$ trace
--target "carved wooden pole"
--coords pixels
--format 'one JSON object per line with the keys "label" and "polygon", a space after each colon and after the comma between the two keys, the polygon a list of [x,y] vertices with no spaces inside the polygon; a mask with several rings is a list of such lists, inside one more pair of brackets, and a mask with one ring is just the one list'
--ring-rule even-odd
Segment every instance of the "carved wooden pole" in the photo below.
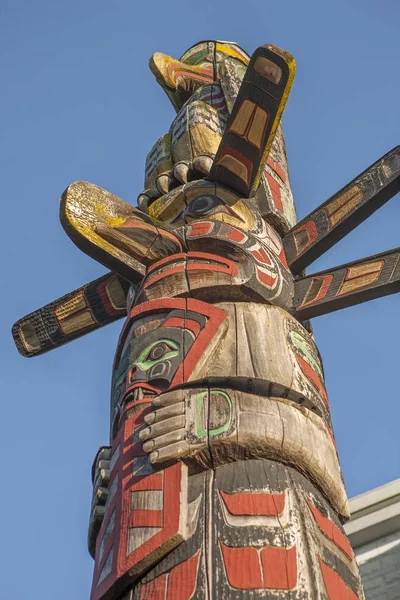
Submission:
{"label": "carved wooden pole", "polygon": [[308,318],[400,290],[400,249],[307,277],[302,270],[400,190],[400,149],[394,149],[297,225],[280,119],[295,74],[293,57],[273,46],[259,47],[250,59],[235,43],[207,41],[190,48],[179,61],[157,52],[149,65],[178,112],[167,134],[159,139],[146,159],[145,191],[139,195],[137,209],[91,183],[80,182],[69,185],[61,200],[61,221],[68,235],[82,249],[113,272],[21,319],[13,328],[17,346],[25,356],[37,355],[127,314],[114,361],[111,403],[110,446],[99,449],[93,468],[94,489],[89,530],[89,548],[95,560],[91,600],[292,599],[361,600],[364,596],[355,558],[341,524],[350,516],[333,435],[321,361]]}

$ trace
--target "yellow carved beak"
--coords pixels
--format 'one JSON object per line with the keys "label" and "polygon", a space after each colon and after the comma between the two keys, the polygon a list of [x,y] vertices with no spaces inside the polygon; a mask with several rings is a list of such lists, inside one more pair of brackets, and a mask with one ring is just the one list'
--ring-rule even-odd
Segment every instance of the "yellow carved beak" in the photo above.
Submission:
{"label": "yellow carved beak", "polygon": [[199,87],[215,81],[216,76],[212,62],[206,62],[195,66],[186,64],[165,54],[157,52],[151,57],[149,65],[158,82],[166,92],[177,111],[181,108],[186,101]]}

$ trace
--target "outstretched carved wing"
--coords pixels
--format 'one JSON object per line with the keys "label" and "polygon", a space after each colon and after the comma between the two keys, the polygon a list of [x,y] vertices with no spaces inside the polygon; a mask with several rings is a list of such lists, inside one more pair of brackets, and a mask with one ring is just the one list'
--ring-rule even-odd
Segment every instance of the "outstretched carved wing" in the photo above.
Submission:
{"label": "outstretched carved wing", "polygon": [[[306,266],[310,264],[351,231],[400,191],[400,145],[385,155],[300,222],[284,238],[284,245],[289,266],[294,274],[298,273]],[[400,291],[400,249],[395,249],[378,255],[372,256],[305,277],[298,278],[295,284],[294,307],[295,314],[300,320],[307,319]]]}
{"label": "outstretched carved wing", "polygon": [[[61,346],[126,316],[127,295],[131,284],[123,278],[113,273],[107,274],[71,292],[22,318],[13,325],[12,334],[18,350],[24,357],[31,357],[39,355]],[[132,292],[137,286],[132,286]]]}

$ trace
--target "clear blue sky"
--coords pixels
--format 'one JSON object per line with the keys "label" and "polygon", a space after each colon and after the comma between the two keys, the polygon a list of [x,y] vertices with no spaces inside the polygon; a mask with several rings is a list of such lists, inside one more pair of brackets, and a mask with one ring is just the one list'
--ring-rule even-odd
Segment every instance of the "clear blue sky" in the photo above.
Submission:
{"label": "clear blue sky", "polygon": [[[157,50],[177,56],[200,39],[234,40],[250,53],[259,45],[270,42],[291,51],[298,63],[297,77],[283,120],[287,143],[292,184],[300,219],[400,141],[399,99],[400,7],[398,0],[305,0],[228,2],[224,0],[182,1],[88,0],[61,2],[50,0],[3,0],[0,5],[0,53],[2,90],[0,96],[0,153],[2,296],[0,341],[1,361],[1,446],[2,478],[0,508],[2,524],[0,598],[4,600],[88,600],[93,565],[85,547],[91,495],[90,468],[98,446],[107,443],[111,363],[121,322],[37,359],[22,359],[14,348],[9,330],[16,319],[105,272],[104,268],[76,249],[58,223],[58,197],[70,182],[81,179],[92,182],[133,203],[142,188],[145,156],[156,139],[168,129],[174,111],[146,66],[150,55]],[[399,462],[399,296],[392,296],[314,320],[315,333],[324,361],[336,435],[349,496],[400,477]],[[399,246],[400,199],[399,195],[315,264],[318,270]]]}

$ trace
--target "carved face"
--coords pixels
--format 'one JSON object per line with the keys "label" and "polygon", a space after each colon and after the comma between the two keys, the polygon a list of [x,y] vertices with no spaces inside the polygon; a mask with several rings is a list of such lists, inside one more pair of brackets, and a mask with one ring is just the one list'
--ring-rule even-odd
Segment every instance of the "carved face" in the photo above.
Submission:
{"label": "carved face", "polygon": [[236,44],[232,42],[204,41],[193,46],[178,60],[159,52],[153,55],[150,61],[150,68],[165,91],[175,108],[179,110],[198,88],[221,79],[228,74],[231,81],[235,80],[236,85],[226,91],[233,96],[232,104],[236,96],[238,87],[242,79],[250,57]]}
{"label": "carved face", "polygon": [[149,399],[173,387],[179,386],[187,381],[197,361],[225,314],[198,301],[181,299],[169,300],[164,300],[148,302],[133,309],[122,332],[115,359],[112,385],[111,418],[113,438],[118,430],[120,419],[126,407],[130,404],[148,397]]}

